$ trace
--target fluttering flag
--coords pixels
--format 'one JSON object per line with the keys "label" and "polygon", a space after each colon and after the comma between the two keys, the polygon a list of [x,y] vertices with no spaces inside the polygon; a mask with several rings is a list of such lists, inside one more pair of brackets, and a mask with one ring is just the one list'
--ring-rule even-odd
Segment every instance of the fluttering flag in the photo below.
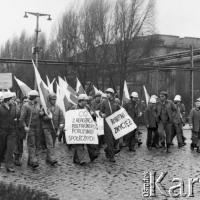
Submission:
{"label": "fluttering flag", "polygon": [[82,94],[86,94],[86,93],[79,80],[78,79],[77,77],[76,91],[78,94],[78,95]]}
{"label": "fluttering flag", "polygon": [[148,94],[146,89],[144,85],[143,85],[145,96],[147,107],[148,105],[148,103],[150,99],[150,96]]}
{"label": "fluttering flag", "polygon": [[100,92],[99,91],[93,84],[93,86],[95,93],[95,94]]}
{"label": "fluttering flag", "polygon": [[53,84],[55,80],[55,77],[51,83],[50,82],[48,76],[46,76],[47,80],[47,85],[50,93],[54,93],[53,86]]}
{"label": "fluttering flag", "polygon": [[60,77],[58,76],[59,87],[60,86],[61,86],[65,88],[71,93],[75,96],[77,96],[77,92],[65,81]]}
{"label": "fluttering flag", "polygon": [[129,101],[130,100],[130,96],[128,90],[127,84],[125,80],[124,85],[123,96],[122,101],[125,102]]}
{"label": "fluttering flag", "polygon": [[40,96],[40,100],[44,110],[47,115],[49,115],[49,113],[47,109],[47,98],[49,94],[49,91],[47,86],[43,81],[41,78],[41,77],[35,65],[33,59],[32,61],[34,68],[36,80],[38,88],[38,89]]}
{"label": "fluttering flag", "polygon": [[15,79],[22,92],[24,96],[28,94],[28,92],[29,92],[33,89],[30,88],[24,83],[18,79],[14,76]]}

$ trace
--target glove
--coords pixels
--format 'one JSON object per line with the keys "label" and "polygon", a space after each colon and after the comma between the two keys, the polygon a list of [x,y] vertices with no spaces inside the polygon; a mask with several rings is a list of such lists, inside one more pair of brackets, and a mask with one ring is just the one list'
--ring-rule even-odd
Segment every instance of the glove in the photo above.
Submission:
{"label": "glove", "polygon": [[26,127],[24,128],[27,133],[30,129],[31,128]]}

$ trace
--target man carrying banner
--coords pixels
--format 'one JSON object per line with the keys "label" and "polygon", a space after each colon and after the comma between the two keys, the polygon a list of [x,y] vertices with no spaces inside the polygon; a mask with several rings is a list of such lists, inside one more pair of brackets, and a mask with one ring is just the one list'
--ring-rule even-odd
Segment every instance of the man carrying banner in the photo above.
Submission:
{"label": "man carrying banner", "polygon": [[20,110],[14,104],[14,97],[13,93],[9,92],[4,92],[4,99],[1,105],[0,106],[0,167],[5,155],[5,164],[7,172],[15,172],[15,170],[13,168],[13,156],[15,145],[16,130],[15,127],[15,121],[19,118],[20,114]]}
{"label": "man carrying banner", "polygon": [[28,161],[27,165],[33,168],[37,168],[39,166],[37,157],[36,156],[36,140],[35,136],[36,136],[39,124],[39,115],[40,109],[38,103],[39,93],[35,90],[33,90],[28,93],[29,98],[29,102],[25,103],[22,107],[22,109],[20,119],[28,135],[27,134],[27,138],[28,154],[29,154]]}
{"label": "man carrying banner", "polygon": [[42,120],[42,127],[44,131],[45,138],[47,149],[47,153],[46,162],[52,165],[54,165],[58,162],[56,159],[55,150],[56,132],[58,131],[62,131],[62,130],[64,127],[64,118],[62,110],[58,107],[60,106],[55,105],[56,103],[57,97],[55,93],[50,93],[47,98],[47,107],[51,115],[47,116],[44,111],[40,112],[40,117]]}
{"label": "man carrying banner", "polygon": [[[107,99],[102,102],[101,105],[100,114],[102,118],[106,118],[111,115],[115,112],[119,110],[120,108],[119,104],[116,103],[115,98],[115,94],[113,89],[111,88],[106,89]],[[118,140],[115,140],[115,139],[111,130],[109,126],[105,120],[104,123],[104,134],[107,145],[107,148],[104,150],[106,154],[106,157],[110,159],[111,162],[116,162],[115,159],[115,153],[117,153],[114,148],[118,142]],[[118,151],[119,153],[119,150]]]}
{"label": "man carrying banner", "polygon": [[[129,115],[138,127],[138,119],[140,112],[140,107],[137,101],[138,99],[138,93],[136,92],[132,92],[131,97],[130,95],[131,100],[127,102],[124,101],[123,104],[123,106]],[[128,145],[129,151],[135,152],[135,146],[137,135],[136,137],[137,131],[137,129],[135,129],[135,130],[131,132],[125,136],[125,143],[127,147]]]}
{"label": "man carrying banner", "polygon": [[[86,164],[85,158],[86,156],[85,150],[83,150],[83,144],[75,144],[75,147],[73,161],[74,163],[82,165]],[[88,108],[85,107],[87,103],[88,97],[86,94],[80,94],[78,97],[78,104],[74,106],[71,107],[70,110],[75,110]],[[98,156],[95,151],[93,147],[94,146],[90,144],[86,144],[89,156],[91,161],[94,161],[97,157],[98,159]]]}

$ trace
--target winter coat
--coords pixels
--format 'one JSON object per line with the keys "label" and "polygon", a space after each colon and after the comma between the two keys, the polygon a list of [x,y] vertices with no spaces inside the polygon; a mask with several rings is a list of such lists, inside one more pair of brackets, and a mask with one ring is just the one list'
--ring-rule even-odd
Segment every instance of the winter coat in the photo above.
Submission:
{"label": "winter coat", "polygon": [[34,129],[39,126],[39,117],[40,107],[38,103],[34,104],[30,101],[26,103],[22,106],[21,114],[20,119],[20,120],[23,124],[25,123],[28,128],[29,125],[30,123],[30,128],[33,128]]}
{"label": "winter coat", "polygon": [[[168,117],[168,120],[164,123],[171,123],[173,122],[173,118],[175,114],[175,112],[177,109],[176,105],[170,100],[167,99],[166,102],[166,109]],[[160,101],[156,103],[153,109],[154,109],[154,110],[156,114],[156,119],[158,123],[161,121],[161,114],[162,106]]]}
{"label": "winter coat", "polygon": [[195,107],[196,108],[192,108],[191,112],[190,110],[189,119],[189,125],[192,125],[193,126],[193,130],[194,132],[198,132],[200,129],[200,109]]}
{"label": "winter coat", "polygon": [[16,128],[17,118],[21,117],[20,116],[20,112],[19,108],[15,105],[11,105],[9,110],[8,108],[7,108],[4,103],[1,103],[0,108],[0,129],[7,130],[14,130]]}
{"label": "winter coat", "polygon": [[[52,93],[50,93],[47,97],[47,109],[52,115],[52,120],[47,116],[45,112],[42,112],[45,114],[41,115],[40,113],[40,117],[42,120],[42,128],[45,129],[51,129],[53,128],[58,129],[58,126],[59,128],[60,124],[63,124],[64,126],[65,120],[63,114],[63,112],[58,105],[53,106],[50,102],[50,99],[55,96],[56,98],[56,94]],[[54,127],[52,126],[54,125]],[[53,125],[52,124],[53,122]]]}
{"label": "winter coat", "polygon": [[144,117],[145,124],[149,126],[149,128],[156,128],[157,127],[156,122],[156,115],[153,109],[149,107],[148,106],[145,110]]}

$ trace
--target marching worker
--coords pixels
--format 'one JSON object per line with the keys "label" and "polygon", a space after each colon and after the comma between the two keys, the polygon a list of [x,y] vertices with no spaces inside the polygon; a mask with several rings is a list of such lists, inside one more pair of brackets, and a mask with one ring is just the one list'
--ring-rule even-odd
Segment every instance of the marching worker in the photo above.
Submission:
{"label": "marching worker", "polygon": [[39,166],[37,157],[36,156],[36,136],[39,124],[39,115],[40,109],[38,103],[39,93],[35,90],[31,90],[28,94],[29,98],[29,102],[25,103],[22,107],[21,115],[20,118],[21,122],[23,125],[25,130],[28,135],[27,136],[28,155],[28,166],[33,167],[31,168],[36,168]]}
{"label": "marching worker", "polygon": [[[136,92],[132,92],[131,97],[130,95],[131,100],[123,103],[123,106],[136,125],[138,126],[138,118],[140,114],[140,107],[137,101],[138,101],[138,93]],[[136,139],[138,139],[138,135],[137,131],[138,131],[136,128],[135,130],[131,132],[124,136],[125,138],[125,142],[129,149],[129,151],[131,151],[135,152],[135,147]],[[138,142],[140,142],[139,140]]]}
{"label": "marching worker", "polygon": [[91,108],[94,110],[96,110],[97,105],[100,103],[101,97],[101,95],[98,91],[96,94],[95,92],[94,99],[91,103]]}
{"label": "marching worker", "polygon": [[[159,148],[159,144],[158,146],[159,140],[159,136],[157,128],[156,117],[155,113],[153,109],[153,108],[156,103],[156,99],[154,98],[150,98],[148,105],[148,106],[145,110],[144,116],[144,120],[147,128],[147,140],[146,145],[147,143],[147,148],[150,149],[153,147],[155,147],[157,149]],[[154,138],[152,138],[152,132],[154,132]]]}
{"label": "marching worker", "polygon": [[42,127],[44,132],[47,150],[46,162],[52,165],[55,165],[58,161],[56,160],[55,149],[55,143],[57,134],[57,130],[59,132],[63,130],[64,126],[64,118],[62,110],[56,104],[57,97],[55,93],[50,93],[47,98],[47,106],[49,113],[48,117],[44,111],[41,111],[40,113],[40,117],[42,120]]}
{"label": "marching worker", "polygon": [[[100,116],[105,119],[107,117],[111,115],[115,112],[119,110],[120,108],[119,104],[115,101],[115,93],[113,89],[112,88],[108,88],[106,91],[107,97],[108,98],[101,103]],[[104,150],[106,154],[106,157],[110,159],[110,162],[116,162],[115,159],[115,154],[119,152],[119,150],[117,151],[115,151],[115,146],[117,145],[118,141],[117,139],[116,141],[111,130],[109,126],[105,120],[104,122],[104,134],[105,140],[107,144],[107,148]]]}
{"label": "marching worker", "polygon": [[162,152],[164,152],[167,145],[167,153],[172,153],[170,152],[171,134],[171,130],[172,126],[173,118],[177,109],[175,104],[170,100],[166,99],[168,98],[168,94],[166,91],[162,91],[160,94],[160,101],[159,101],[155,104],[154,109],[156,113],[156,119],[158,126],[159,138],[161,142],[162,148]]}
{"label": "marching worker", "polygon": [[191,137],[192,142],[190,147],[193,152],[195,145],[197,146],[197,152],[200,153],[200,147],[199,149],[200,143],[199,145],[200,141],[200,131],[199,133],[200,129],[200,98],[198,98],[195,102],[195,107],[190,111],[189,118],[189,125],[192,132],[192,139]]}
{"label": "marching worker", "polygon": [[100,110],[101,106],[101,103],[105,100],[107,99],[107,95],[104,93],[103,93],[100,100],[100,103],[96,106],[95,110]]}
{"label": "marching worker", "polygon": [[[86,164],[85,158],[86,156],[86,152],[87,151],[83,150],[83,144],[75,144],[75,147],[73,161],[74,163],[82,165]],[[70,110],[87,109],[86,106],[88,98],[89,97],[85,94],[80,94],[78,97],[78,104],[76,106],[72,106],[70,109]],[[94,146],[90,144],[86,144],[89,156],[91,161],[95,161],[94,160],[99,157],[98,156],[95,151],[93,147]]]}
{"label": "marching worker", "polygon": [[0,106],[0,167],[5,155],[5,164],[7,172],[15,172],[14,168],[13,167],[13,155],[15,147],[16,130],[16,126],[15,125],[16,121],[20,116],[20,111],[14,103],[14,94],[10,92],[4,92],[3,99],[4,97],[3,101]]}
{"label": "marching worker", "polygon": [[177,138],[178,144],[178,147],[183,147],[184,145],[182,138],[181,129],[182,131],[182,122],[181,117],[182,119],[181,112],[181,107],[180,109],[181,101],[180,96],[175,96],[174,101],[174,102],[177,107],[177,109],[173,118],[172,130],[171,139],[171,144],[173,145],[172,141],[176,134]]}
{"label": "marching worker", "polygon": [[[14,154],[15,156],[15,165],[17,166],[21,166],[22,164],[21,157],[22,159],[23,149],[23,141],[26,137],[26,132],[23,125],[19,119],[16,122],[16,145]],[[28,97],[24,96],[22,99],[22,105],[18,104],[20,105],[17,106],[20,111],[21,111],[23,105],[27,102],[28,102]]]}

